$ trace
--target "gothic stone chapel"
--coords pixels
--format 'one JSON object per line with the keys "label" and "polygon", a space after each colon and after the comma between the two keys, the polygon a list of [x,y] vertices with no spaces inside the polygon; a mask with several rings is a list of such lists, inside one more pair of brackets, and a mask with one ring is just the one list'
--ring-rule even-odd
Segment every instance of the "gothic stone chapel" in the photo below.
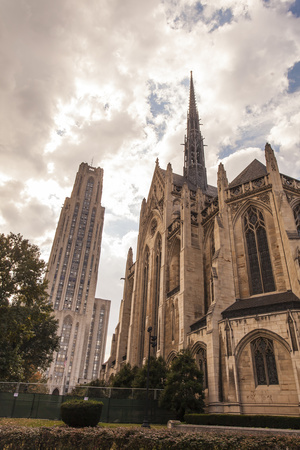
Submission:
{"label": "gothic stone chapel", "polygon": [[280,174],[274,152],[268,143],[265,147],[265,165],[255,160],[229,184],[223,164],[218,167],[217,188],[207,184],[203,142],[191,74],[189,108],[185,143],[183,176],[173,173],[170,162],[165,170],[161,169],[157,160],[148,197],[142,201],[136,259],[134,263],[131,247],[128,253],[123,298],[120,309],[119,321],[112,339],[111,354],[103,369],[106,380],[126,363],[141,366],[146,360],[148,353],[149,325],[157,337],[157,347],[152,351],[155,357],[162,356],[169,364],[180,349],[190,347],[204,375],[205,398],[208,412],[226,413],[299,415],[300,384],[299,328],[300,322],[300,181]]}

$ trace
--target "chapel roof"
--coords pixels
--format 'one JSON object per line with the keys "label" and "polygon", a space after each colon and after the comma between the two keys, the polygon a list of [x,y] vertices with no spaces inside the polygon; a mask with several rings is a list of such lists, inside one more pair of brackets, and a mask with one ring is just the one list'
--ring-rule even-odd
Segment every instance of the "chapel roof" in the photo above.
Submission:
{"label": "chapel roof", "polygon": [[256,159],[255,159],[233,180],[230,184],[229,182],[229,187],[232,187],[243,184],[263,176],[267,174],[267,170],[265,165]]}
{"label": "chapel roof", "polygon": [[244,299],[239,299],[222,312],[223,319],[227,318],[240,317],[278,311],[285,311],[289,309],[300,308],[300,299],[291,291],[287,291],[285,292],[273,293],[261,295]]}

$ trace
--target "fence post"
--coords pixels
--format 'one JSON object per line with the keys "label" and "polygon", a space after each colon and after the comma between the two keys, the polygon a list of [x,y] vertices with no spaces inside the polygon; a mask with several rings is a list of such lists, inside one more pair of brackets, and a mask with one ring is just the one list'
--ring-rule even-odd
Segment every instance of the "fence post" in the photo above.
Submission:
{"label": "fence post", "polygon": [[[15,408],[16,398],[18,397],[20,382],[18,382],[17,385],[16,391],[14,393],[14,397],[13,397],[14,399],[12,407],[11,416],[12,419],[14,412]],[[18,395],[15,395],[16,394]]]}
{"label": "fence post", "polygon": [[108,391],[108,401],[107,412],[107,416],[106,420],[108,424],[109,422],[110,403],[111,393],[111,388],[109,388]]}
{"label": "fence post", "polygon": [[35,395],[37,394],[33,393],[33,397],[32,401],[31,408],[29,415],[29,418],[32,418],[32,414],[35,400]]}

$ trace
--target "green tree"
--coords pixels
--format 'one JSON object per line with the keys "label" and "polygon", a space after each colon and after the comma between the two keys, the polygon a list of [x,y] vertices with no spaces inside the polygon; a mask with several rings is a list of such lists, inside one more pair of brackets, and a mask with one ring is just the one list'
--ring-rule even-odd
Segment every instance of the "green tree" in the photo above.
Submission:
{"label": "green tree", "polygon": [[160,406],[170,409],[176,412],[178,419],[182,421],[185,413],[189,413],[194,412],[199,413],[203,412],[204,403],[203,398],[203,389],[202,385],[203,377],[202,373],[198,368],[190,350],[186,349],[179,352],[177,356],[172,362],[169,373],[168,372],[165,388],[160,398]]}
{"label": "green tree", "polygon": [[135,379],[138,369],[137,365],[133,367],[128,363],[124,365],[123,365],[119,372],[115,375],[110,383],[111,387],[115,387],[132,388],[133,380]]}
{"label": "green tree", "polygon": [[[163,389],[165,385],[167,374],[167,367],[166,363],[162,357],[155,358],[150,356],[149,377],[149,389]],[[145,365],[144,364],[142,368],[138,369],[137,373],[133,381],[132,387],[137,388],[146,388],[147,376],[148,360]]]}
{"label": "green tree", "polygon": [[106,385],[104,380],[96,379],[88,383],[84,384],[80,384],[76,385],[68,395],[71,396],[76,396],[93,398],[96,397],[105,397],[104,393],[105,391]]}
{"label": "green tree", "polygon": [[19,234],[10,233],[9,235],[0,234],[0,381],[28,381],[37,371],[46,369],[51,362],[53,352],[58,349],[57,322],[54,317],[52,306],[48,303],[47,282],[44,277],[46,270],[45,262],[40,259],[40,253],[38,247],[31,244]]}

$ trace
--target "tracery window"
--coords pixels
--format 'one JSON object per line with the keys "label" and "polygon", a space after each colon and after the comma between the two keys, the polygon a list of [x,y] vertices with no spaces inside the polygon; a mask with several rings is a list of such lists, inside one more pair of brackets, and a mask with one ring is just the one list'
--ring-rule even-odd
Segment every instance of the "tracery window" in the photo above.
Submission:
{"label": "tracery window", "polygon": [[256,383],[258,385],[275,385],[279,384],[275,358],[273,341],[264,337],[260,337],[251,342],[251,346],[254,363],[254,368]]}
{"label": "tracery window", "polygon": [[293,212],[294,212],[294,216],[297,229],[298,234],[300,237],[300,203],[298,203],[294,209]]}
{"label": "tracery window", "polygon": [[244,228],[248,258],[249,267],[250,289],[252,295],[258,294],[264,292],[270,292],[275,290],[275,286],[271,262],[264,219],[262,212],[252,206],[246,211],[244,218]]}

